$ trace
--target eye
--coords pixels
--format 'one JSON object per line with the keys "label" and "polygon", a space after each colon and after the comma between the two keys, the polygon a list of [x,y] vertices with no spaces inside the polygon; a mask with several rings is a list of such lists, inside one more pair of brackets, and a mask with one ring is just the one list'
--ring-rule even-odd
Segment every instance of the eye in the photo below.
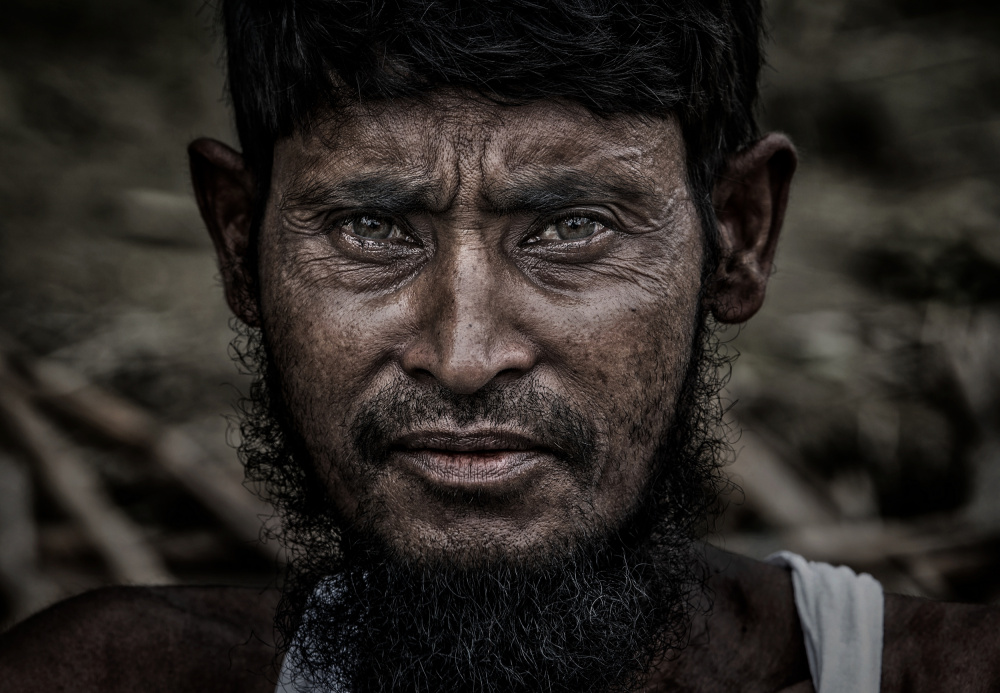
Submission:
{"label": "eye", "polygon": [[581,240],[594,236],[606,228],[602,223],[591,218],[582,216],[574,216],[560,219],[547,223],[542,229],[532,240],[537,241],[564,241]]}
{"label": "eye", "polygon": [[370,215],[361,215],[344,219],[341,223],[341,229],[357,237],[368,240],[410,240],[410,236],[397,224],[389,218]]}

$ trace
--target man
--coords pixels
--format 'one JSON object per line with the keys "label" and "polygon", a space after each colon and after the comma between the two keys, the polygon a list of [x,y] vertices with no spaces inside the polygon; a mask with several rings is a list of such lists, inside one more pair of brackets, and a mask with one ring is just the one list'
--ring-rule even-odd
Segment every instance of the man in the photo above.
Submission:
{"label": "man", "polygon": [[694,540],[721,487],[717,357],[711,326],[748,320],[762,304],[796,159],[786,137],[757,134],[753,114],[760,63],[760,7],[755,1],[493,3],[228,1],[223,5],[232,97],[243,153],[200,139],[189,148],[196,194],[218,255],[228,302],[245,328],[236,344],[243,363],[258,372],[241,430],[248,477],[279,508],[292,562],[281,595],[225,588],[114,588],[73,599],[25,622],[0,640],[0,685],[4,690],[501,691],[883,691],[994,690],[1000,682],[995,610],[884,596],[872,579],[786,555],[767,565],[711,549]]}

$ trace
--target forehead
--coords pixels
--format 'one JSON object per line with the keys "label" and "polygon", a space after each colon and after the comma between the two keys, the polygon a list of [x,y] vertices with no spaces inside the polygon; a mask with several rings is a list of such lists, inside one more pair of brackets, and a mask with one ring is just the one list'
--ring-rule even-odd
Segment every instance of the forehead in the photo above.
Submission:
{"label": "forehead", "polygon": [[679,126],[674,118],[650,118],[627,115],[599,117],[577,104],[549,101],[506,107],[455,94],[447,93],[420,100],[396,100],[353,106],[329,118],[319,118],[312,127],[276,144],[274,176],[285,179],[286,186],[299,187],[352,175],[391,173],[434,185],[433,195],[443,204],[473,187],[482,193],[500,181],[524,175],[601,179],[653,194],[683,186],[686,179],[684,148]]}

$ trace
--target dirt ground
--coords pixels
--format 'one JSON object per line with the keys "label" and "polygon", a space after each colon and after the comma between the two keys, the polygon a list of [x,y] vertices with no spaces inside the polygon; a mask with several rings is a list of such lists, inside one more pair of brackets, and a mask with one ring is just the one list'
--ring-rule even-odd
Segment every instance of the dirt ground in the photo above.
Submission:
{"label": "dirt ground", "polygon": [[[730,475],[742,487],[709,540],[757,556],[782,546],[872,572],[894,590],[971,601],[1000,601],[1000,359],[1000,73],[1000,6],[980,0],[957,0],[947,5],[926,0],[772,0],[769,10],[771,37],[762,108],[766,127],[788,131],[800,147],[801,163],[766,308],[748,324],[727,334],[727,349],[740,352],[727,393],[742,431]],[[186,171],[185,144],[199,134],[235,142],[224,98],[212,9],[195,0],[8,0],[0,29],[0,350],[6,355],[0,381],[0,507],[0,623],[22,616],[60,596],[122,581],[267,583],[275,579],[274,546],[255,547],[246,520],[257,506],[241,504],[238,461],[227,441],[227,418],[245,384],[226,352],[232,336],[211,249],[196,213]],[[131,439],[112,423],[111,411],[130,412],[147,427]],[[67,388],[101,394],[69,408]],[[184,441],[167,454],[157,445],[167,439]],[[122,536],[140,548],[115,548]]]}

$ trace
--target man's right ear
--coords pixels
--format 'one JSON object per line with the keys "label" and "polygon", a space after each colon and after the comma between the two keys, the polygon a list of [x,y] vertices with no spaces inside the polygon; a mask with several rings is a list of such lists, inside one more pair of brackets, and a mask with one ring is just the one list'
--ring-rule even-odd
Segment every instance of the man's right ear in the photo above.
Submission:
{"label": "man's right ear", "polygon": [[254,284],[255,270],[252,266],[251,230],[255,198],[254,180],[241,155],[221,142],[204,137],[192,142],[188,148],[191,177],[199,209],[214,244],[228,304],[235,315],[249,326],[256,327],[260,324]]}

